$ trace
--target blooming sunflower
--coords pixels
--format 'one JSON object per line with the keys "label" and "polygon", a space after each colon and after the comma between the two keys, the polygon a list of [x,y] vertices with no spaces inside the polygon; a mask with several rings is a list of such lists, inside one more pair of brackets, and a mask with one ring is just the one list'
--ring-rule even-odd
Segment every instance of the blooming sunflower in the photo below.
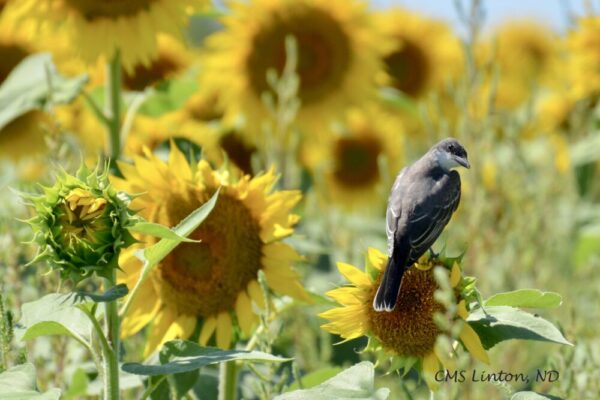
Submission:
{"label": "blooming sunflower", "polygon": [[112,58],[116,51],[120,50],[122,64],[129,73],[139,63],[149,65],[158,49],[157,33],[163,32],[180,38],[182,29],[186,24],[190,10],[197,9],[206,4],[204,0],[130,0],[108,1],[82,0],[21,0],[15,6],[15,16],[18,20],[32,22],[41,27],[50,26],[55,32],[65,29],[69,34],[73,48],[77,50],[85,61],[91,64],[100,58],[106,60]]}
{"label": "blooming sunflower", "polygon": [[[369,248],[365,273],[351,265],[339,262],[338,267],[341,274],[349,281],[350,285],[334,289],[326,294],[343,306],[323,312],[320,316],[331,321],[321,327],[327,331],[339,335],[347,341],[365,335],[371,340],[368,349],[376,350],[383,356],[389,356],[393,359],[420,360],[420,367],[429,386],[436,386],[433,377],[441,364],[448,363],[449,357],[439,352],[435,345],[438,338],[443,333],[434,320],[435,313],[444,311],[444,307],[434,299],[434,294],[438,286],[433,274],[434,263],[430,261],[420,262],[405,272],[396,307],[392,312],[377,312],[373,310],[372,303],[383,274],[387,261],[387,256],[373,248]],[[459,336],[460,341],[473,356],[482,362],[489,363],[489,359],[476,333],[467,322],[462,322],[462,329]],[[458,289],[466,286],[458,263],[453,262],[449,278],[451,284],[457,295],[457,319],[465,321],[468,316],[466,303]]]}
{"label": "blooming sunflower", "polygon": [[447,26],[441,22],[425,18],[417,14],[398,9],[376,13],[377,26],[392,44],[384,56],[384,62],[387,72],[377,75],[378,84],[394,87],[412,98],[420,98],[430,90],[457,76],[463,63],[460,42]]}
{"label": "blooming sunflower", "polygon": [[281,73],[286,62],[285,40],[288,35],[293,35],[297,40],[299,86],[298,95],[302,105],[298,115],[298,123],[306,129],[322,123],[327,123],[349,104],[360,103],[374,95],[373,84],[366,78],[374,75],[380,70],[379,57],[382,51],[381,46],[364,3],[354,0],[334,0],[330,1],[306,0],[255,0],[248,2],[234,2],[231,7],[234,13],[222,19],[226,29],[207,38],[207,52],[204,60],[203,87],[214,89],[219,94],[219,100],[226,112],[226,119],[230,120],[241,114],[246,117],[248,129],[260,129],[261,123],[269,114],[263,103],[262,94],[271,90],[267,78],[267,70],[274,69]]}
{"label": "blooming sunflower", "polygon": [[379,204],[378,200],[386,197],[384,191],[388,190],[389,184],[394,178],[403,163],[404,134],[403,127],[398,119],[389,117],[375,107],[361,109],[353,109],[347,112],[345,123],[338,131],[319,141],[307,141],[304,146],[302,157],[316,179],[317,188],[324,199],[349,209],[359,206],[363,211],[366,205]]}
{"label": "blooming sunflower", "polygon": [[587,97],[600,94],[600,70],[598,67],[600,64],[600,16],[596,15],[579,19],[577,23],[577,28],[569,33],[567,42],[568,58],[568,76],[573,88],[574,93],[578,98]]}
{"label": "blooming sunflower", "polygon": [[[234,327],[238,325],[242,334],[249,335],[257,319],[253,306],[264,309],[265,300],[257,279],[257,272],[263,270],[269,287],[278,293],[302,299],[307,298],[295,272],[290,264],[301,259],[297,252],[281,240],[293,233],[293,227],[300,217],[289,212],[302,198],[298,191],[272,191],[277,178],[272,170],[254,178],[243,176],[235,182],[227,173],[213,170],[204,159],[192,167],[176,147],[172,146],[168,162],[164,162],[146,150],[146,157],[134,156],[134,165],[120,164],[124,179],[115,179],[118,185],[131,193],[143,193],[132,202],[132,206],[142,210],[140,214],[150,221],[173,226],[211,197],[220,186],[221,190],[216,206],[203,224],[189,236],[202,243],[183,243],[167,256],[141,287],[139,295],[132,302],[129,314],[123,320],[122,332],[124,336],[133,335],[147,325],[152,324],[145,353],[151,353],[166,341],[179,337],[187,338],[193,333],[198,319],[203,320],[198,341],[204,346],[214,334],[218,348],[229,348],[234,336]],[[122,274],[119,278],[130,287],[137,281],[141,270],[141,263],[130,254],[121,259]]]}

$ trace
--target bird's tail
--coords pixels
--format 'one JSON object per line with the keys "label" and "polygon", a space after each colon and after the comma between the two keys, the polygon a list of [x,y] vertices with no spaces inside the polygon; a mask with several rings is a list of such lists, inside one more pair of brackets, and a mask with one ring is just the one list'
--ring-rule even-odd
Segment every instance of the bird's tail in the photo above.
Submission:
{"label": "bird's tail", "polygon": [[405,266],[401,263],[396,262],[394,256],[388,258],[389,259],[381,282],[373,302],[373,307],[375,311],[385,311],[389,312],[393,311],[396,305],[397,299],[400,289],[403,275],[405,271]]}

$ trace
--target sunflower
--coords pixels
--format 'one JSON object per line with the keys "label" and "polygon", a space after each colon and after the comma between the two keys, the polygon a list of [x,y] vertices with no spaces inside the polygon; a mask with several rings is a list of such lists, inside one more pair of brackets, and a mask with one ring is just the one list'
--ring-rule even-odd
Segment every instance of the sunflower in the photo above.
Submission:
{"label": "sunflower", "polygon": [[600,50],[600,16],[595,15],[578,19],[577,28],[569,33],[567,42],[568,58],[568,77],[576,97],[581,98],[593,96],[597,96],[600,92]]}
{"label": "sunflower", "polygon": [[92,165],[97,163],[98,157],[105,152],[105,127],[94,114],[91,108],[82,99],[78,99],[70,104],[57,106],[55,110],[56,121],[65,132],[73,135],[81,146],[84,155],[87,161]]}
{"label": "sunflower", "polygon": [[127,89],[137,91],[142,91],[147,87],[153,86],[166,80],[174,78],[181,74],[191,65],[192,57],[183,44],[169,35],[160,34],[158,37],[158,50],[156,56],[152,58],[151,62],[146,64],[140,63],[136,64],[131,72],[124,71],[123,76],[123,86]]}
{"label": "sunflower", "polygon": [[186,25],[190,10],[197,9],[206,4],[204,0],[131,0],[109,1],[83,0],[21,0],[15,6],[15,16],[19,21],[31,22],[42,28],[49,26],[52,31],[60,31],[64,29],[68,32],[72,48],[78,51],[82,59],[91,64],[101,58],[105,60],[111,59],[116,52],[120,50],[122,64],[127,71],[131,73],[137,64],[149,65],[158,50],[157,33],[165,33],[181,38],[181,29]]}
{"label": "sunflower", "polygon": [[[221,190],[216,206],[205,222],[189,236],[202,243],[183,243],[167,256],[142,286],[123,322],[123,336],[133,335],[148,324],[152,324],[145,353],[150,354],[163,343],[176,337],[187,338],[192,334],[199,318],[202,322],[199,338],[200,345],[206,345],[212,336],[216,335],[216,346],[228,349],[234,338],[234,327],[239,326],[242,335],[249,335],[258,318],[254,307],[265,308],[265,300],[257,279],[258,270],[264,272],[268,286],[277,293],[303,299],[308,298],[290,264],[301,259],[297,252],[281,240],[293,233],[293,227],[300,217],[289,212],[302,198],[298,191],[272,191],[277,179],[272,170],[254,178],[243,176],[235,182],[227,173],[213,170],[204,159],[192,167],[176,147],[172,146],[168,162],[164,162],[146,150],[146,157],[135,156],[133,165],[120,164],[125,179],[114,179],[119,186],[131,193],[143,193],[132,202],[132,207],[143,210],[139,213],[151,221],[173,226],[211,197],[220,186]],[[119,278],[130,287],[138,280],[142,265],[130,254],[119,261],[123,271]]]}
{"label": "sunflower", "polygon": [[[439,288],[433,274],[434,261],[423,260],[405,272],[396,307],[392,312],[377,312],[373,310],[372,303],[383,274],[387,261],[387,256],[373,248],[369,248],[365,273],[351,265],[339,262],[338,267],[341,274],[349,281],[350,285],[334,289],[326,294],[343,306],[323,312],[320,316],[331,321],[321,327],[326,331],[339,335],[347,341],[363,336],[368,336],[370,340],[368,348],[379,352],[380,358],[391,357],[394,365],[412,366],[404,362],[420,360],[420,367],[429,386],[436,386],[433,378],[441,363],[447,368],[451,360],[437,349],[436,344],[438,337],[444,333],[434,320],[434,314],[444,312],[444,307],[434,299],[434,294]],[[468,312],[465,300],[460,298],[461,292],[457,289],[465,286],[466,278],[462,277],[461,268],[455,260],[452,264],[449,280],[457,295],[457,322],[462,324],[459,340],[474,357],[483,362],[489,363],[488,357],[476,333],[468,323],[464,322],[468,316]]]}
{"label": "sunflower", "polygon": [[0,130],[0,158],[6,158],[17,161],[43,154],[47,149],[44,138],[46,133],[46,129],[51,125],[51,119],[47,114],[41,111],[34,110],[26,113],[13,120]]}
{"label": "sunflower", "polygon": [[484,73],[485,80],[481,86],[480,95],[474,97],[477,107],[491,103],[495,108],[512,110],[518,107],[531,97],[532,90],[540,86],[555,84],[556,69],[558,66],[556,36],[548,27],[531,21],[512,21],[496,29],[490,40],[481,44],[476,50],[476,58]]}
{"label": "sunflower", "polygon": [[379,199],[387,198],[385,194],[403,163],[404,134],[403,127],[396,118],[390,118],[374,106],[363,109],[353,109],[347,112],[345,124],[325,139],[317,141],[309,141],[304,145],[303,158],[316,180],[317,188],[324,200],[338,204],[348,209],[359,207],[364,211],[366,206],[372,207],[377,204]]}
{"label": "sunflower", "polygon": [[219,100],[226,112],[226,119],[232,119],[241,114],[247,118],[247,129],[260,129],[262,123],[269,115],[262,101],[263,93],[271,91],[267,78],[267,73],[271,68],[281,73],[286,62],[285,43],[286,36],[293,35],[297,42],[299,86],[298,95],[302,105],[298,115],[298,123],[309,131],[320,124],[327,123],[349,104],[358,104],[374,95],[374,88],[370,80],[364,78],[375,75],[380,69],[379,57],[383,49],[373,28],[364,3],[354,0],[255,0],[248,2],[236,2],[232,4],[233,14],[223,19],[225,29],[207,38],[207,53],[204,60],[203,87],[213,89],[220,94]]}
{"label": "sunflower", "polygon": [[379,84],[395,88],[412,98],[420,98],[436,87],[439,88],[442,84],[459,75],[462,64],[462,52],[459,40],[446,25],[438,21],[425,18],[417,14],[398,9],[376,13],[377,25],[381,32],[393,44],[384,55],[385,73],[379,74],[377,78]]}

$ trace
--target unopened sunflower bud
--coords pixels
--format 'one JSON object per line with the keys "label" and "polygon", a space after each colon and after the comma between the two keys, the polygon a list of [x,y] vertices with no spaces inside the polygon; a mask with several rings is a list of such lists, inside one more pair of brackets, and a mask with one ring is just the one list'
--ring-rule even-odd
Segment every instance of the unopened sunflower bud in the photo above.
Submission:
{"label": "unopened sunflower bud", "polygon": [[108,171],[100,172],[98,168],[92,172],[83,165],[74,177],[62,171],[53,187],[44,187],[44,194],[39,196],[26,196],[35,209],[36,215],[28,221],[34,230],[34,240],[40,247],[38,255],[32,262],[46,261],[52,269],[59,269],[62,279],[70,279],[77,282],[87,277],[94,271],[100,276],[108,277],[112,268],[116,268],[119,252],[136,241],[127,230],[135,221],[134,213],[128,209],[129,197],[116,191],[110,184],[108,178]]}

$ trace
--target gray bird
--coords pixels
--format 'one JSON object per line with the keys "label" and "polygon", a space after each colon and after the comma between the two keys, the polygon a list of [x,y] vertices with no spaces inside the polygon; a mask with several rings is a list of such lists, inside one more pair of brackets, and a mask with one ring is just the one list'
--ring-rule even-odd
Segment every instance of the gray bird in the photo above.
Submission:
{"label": "gray bird", "polygon": [[461,193],[460,175],[453,168],[461,166],[470,168],[466,150],[456,139],[448,138],[436,144],[423,156],[413,164],[402,169],[395,181],[388,200],[387,217],[388,254],[389,258],[382,280],[373,302],[373,308],[377,311],[391,311],[395,308],[404,272],[416,262],[434,243],[442,232],[459,204]]}

